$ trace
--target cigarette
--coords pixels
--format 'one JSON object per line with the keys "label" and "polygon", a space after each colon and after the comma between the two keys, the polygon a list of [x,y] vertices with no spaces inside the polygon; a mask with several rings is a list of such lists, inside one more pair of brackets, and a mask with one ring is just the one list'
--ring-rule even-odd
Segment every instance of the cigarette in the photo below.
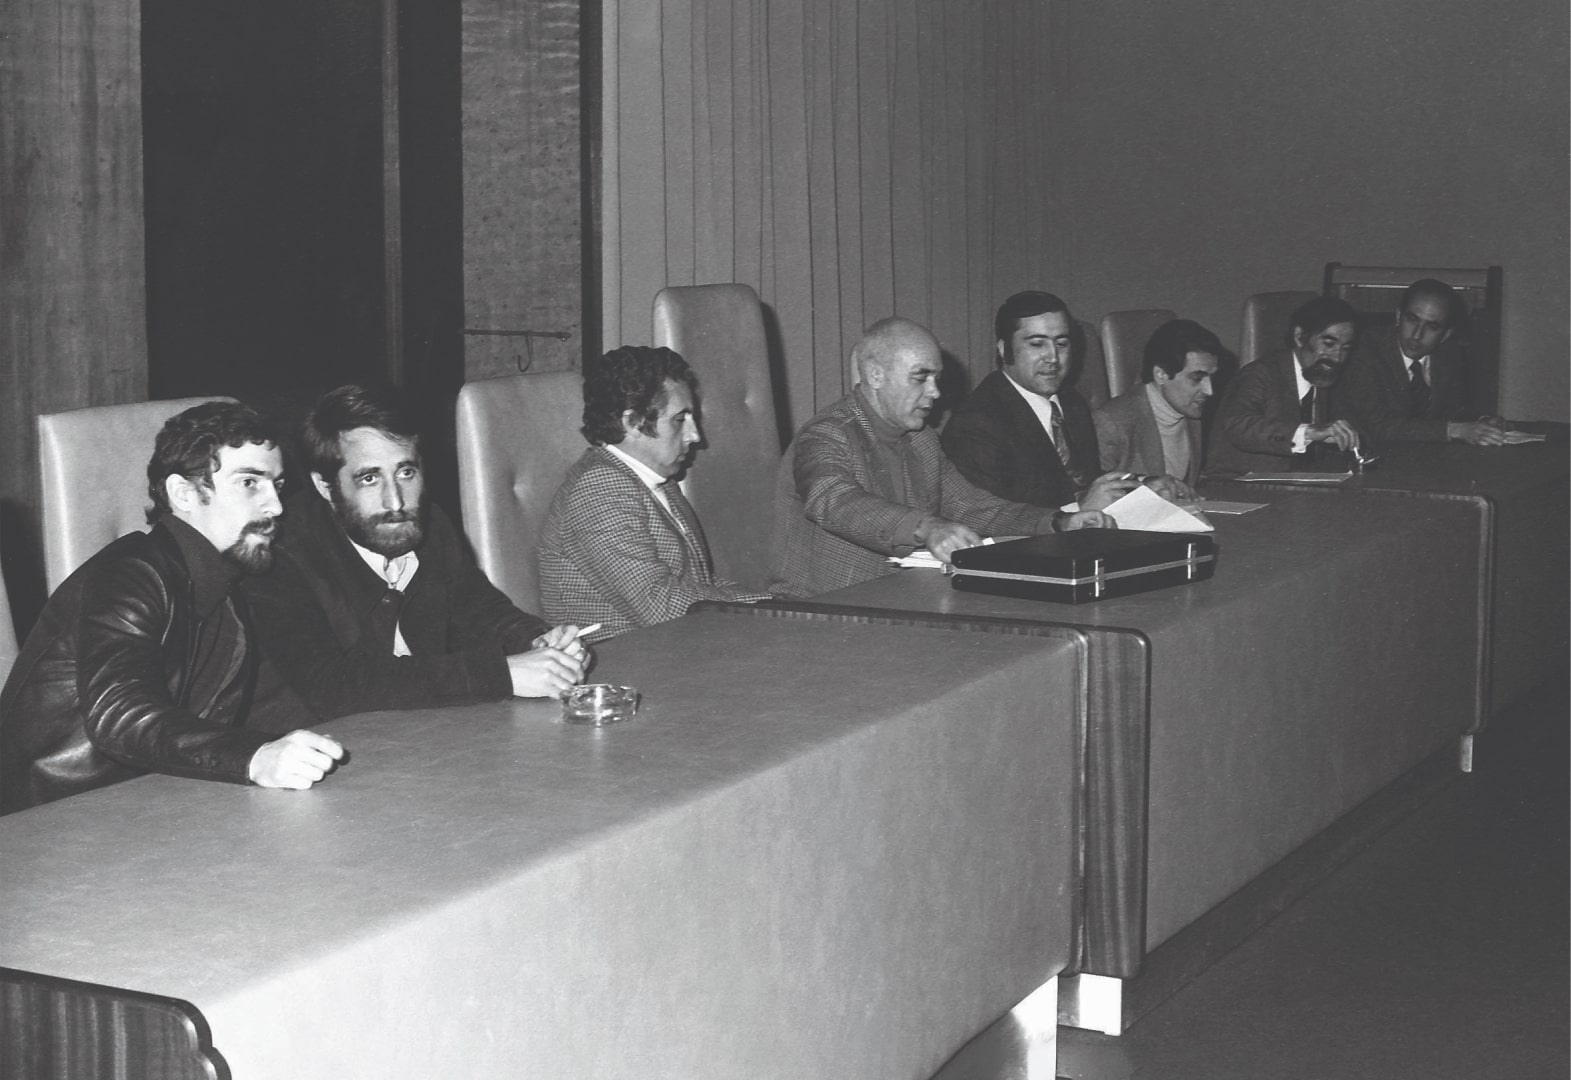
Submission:
{"label": "cigarette", "polygon": [[576,631],[575,638],[582,638],[597,631],[603,627],[603,623],[597,622],[588,626],[580,628]]}

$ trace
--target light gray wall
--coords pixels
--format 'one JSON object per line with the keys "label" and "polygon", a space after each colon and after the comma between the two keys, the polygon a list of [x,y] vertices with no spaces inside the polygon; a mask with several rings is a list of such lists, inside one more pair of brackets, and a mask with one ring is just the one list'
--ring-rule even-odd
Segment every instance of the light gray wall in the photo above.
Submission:
{"label": "light gray wall", "polygon": [[1070,122],[1045,136],[1066,173],[1072,217],[1051,240],[1067,245],[1067,281],[1051,282],[1083,316],[1126,307],[1169,307],[1201,321],[1236,346],[1242,300],[1253,291],[1318,287],[1324,263],[1470,267],[1499,263],[1506,269],[1501,401],[1506,416],[1567,419],[1568,187],[1567,5],[1561,0],[1485,4],[1472,0],[1190,0],[1180,3],[1054,0],[1054,24],[1069,35],[1069,68],[1051,73]]}

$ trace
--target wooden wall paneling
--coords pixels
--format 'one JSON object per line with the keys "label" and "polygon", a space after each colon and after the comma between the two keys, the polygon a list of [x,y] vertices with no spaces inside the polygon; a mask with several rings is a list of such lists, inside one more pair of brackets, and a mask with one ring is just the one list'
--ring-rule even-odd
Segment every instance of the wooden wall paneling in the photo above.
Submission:
{"label": "wooden wall paneling", "polygon": [[919,23],[924,9],[914,5],[891,4],[888,8],[890,49],[888,84],[890,88],[889,120],[891,261],[890,270],[893,301],[888,314],[898,314],[924,324],[932,322],[929,300],[930,253],[923,211],[929,160],[923,156],[924,130],[929,122],[923,107],[924,72],[918,59]]}
{"label": "wooden wall paneling", "polygon": [[[842,222],[837,203],[836,116],[834,91],[837,70],[836,49],[836,13],[832,0],[809,0],[806,55],[807,131],[806,148],[812,331],[809,357],[815,390],[813,401],[839,396],[846,385],[842,337],[844,321],[839,231]],[[809,417],[791,416],[791,427],[799,426]]]}
{"label": "wooden wall paneling", "polygon": [[755,0],[735,4],[732,25],[733,80],[731,85],[733,146],[733,229],[732,240],[737,280],[754,285],[764,303],[768,303],[772,294],[764,279],[762,191],[764,173],[761,122],[762,72],[760,66],[759,22],[763,5]]}
{"label": "wooden wall paneling", "polygon": [[[693,14],[704,0],[663,0],[660,42],[663,80],[662,91],[664,156],[666,177],[665,204],[665,279],[667,284],[695,283],[695,243],[696,233],[695,174],[699,169],[694,149],[694,108],[697,86],[694,67]],[[642,301],[652,311],[653,293]]]}
{"label": "wooden wall paneling", "polygon": [[49,4],[10,2],[0,5],[0,99],[6,114],[0,129],[0,529],[5,532],[6,574],[19,632],[26,633],[44,600],[39,521],[35,417],[38,413],[145,399],[147,391],[142,164],[139,0],[59,0]]}
{"label": "wooden wall paneling", "polygon": [[766,231],[772,239],[774,279],[767,304],[778,319],[784,354],[796,360],[776,374],[777,387],[783,373],[787,400],[794,423],[807,418],[817,393],[815,366],[812,361],[814,341],[812,230],[809,203],[808,123],[810,87],[807,76],[805,0],[776,0],[769,6],[768,43],[770,220]]}
{"label": "wooden wall paneling", "polygon": [[579,16],[578,0],[464,0],[462,18],[464,373],[469,380],[532,370],[560,370],[575,366],[583,350],[582,290]]}
{"label": "wooden wall paneling", "polygon": [[[835,202],[838,272],[841,301],[839,360],[844,386],[850,387],[849,351],[868,322],[867,311],[865,225],[860,202],[861,179],[864,170],[861,102],[863,87],[861,5],[838,3],[834,4],[835,35],[833,81],[828,90],[834,123]],[[837,396],[820,397],[816,404],[819,408],[835,400]]]}
{"label": "wooden wall paneling", "polygon": [[861,72],[857,102],[861,144],[859,203],[853,209],[861,215],[862,237],[863,325],[895,313],[892,275],[893,249],[891,211],[892,163],[889,142],[891,108],[890,67],[891,30],[887,4],[858,5]]}
{"label": "wooden wall paneling", "polygon": [[711,154],[707,161],[701,160],[698,167],[710,169],[709,200],[701,233],[705,246],[705,255],[699,265],[699,282],[719,282],[746,281],[738,273],[735,254],[736,158],[738,153],[736,131],[734,38],[735,6],[731,0],[704,0],[707,20],[705,54],[708,72],[706,101]]}

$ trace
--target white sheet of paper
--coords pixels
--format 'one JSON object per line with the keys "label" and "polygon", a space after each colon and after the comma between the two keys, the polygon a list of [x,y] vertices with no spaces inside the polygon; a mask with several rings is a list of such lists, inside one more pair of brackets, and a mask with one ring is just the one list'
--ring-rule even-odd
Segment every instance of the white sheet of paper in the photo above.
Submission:
{"label": "white sheet of paper", "polygon": [[1208,514],[1239,515],[1263,508],[1269,504],[1262,503],[1220,500],[1202,499],[1201,509]]}
{"label": "white sheet of paper", "polygon": [[1215,527],[1198,511],[1189,511],[1163,498],[1143,485],[1135,488],[1104,509],[1124,529],[1183,533],[1188,532],[1212,532]]}
{"label": "white sheet of paper", "polygon": [[1351,478],[1352,472],[1252,472],[1231,479],[1237,482],[1263,482],[1289,484],[1340,484]]}

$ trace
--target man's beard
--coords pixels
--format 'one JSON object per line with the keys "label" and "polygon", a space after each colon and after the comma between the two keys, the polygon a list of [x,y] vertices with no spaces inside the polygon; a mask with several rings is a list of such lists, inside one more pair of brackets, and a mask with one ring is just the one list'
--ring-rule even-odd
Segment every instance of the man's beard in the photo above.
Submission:
{"label": "man's beard", "polygon": [[1304,377],[1311,385],[1321,388],[1328,388],[1335,384],[1340,369],[1338,366],[1321,361],[1317,361],[1303,370]]}
{"label": "man's beard", "polygon": [[332,502],[337,520],[351,540],[360,546],[386,558],[396,558],[416,548],[423,541],[424,497],[416,508],[367,514],[361,514],[334,488]]}
{"label": "man's beard", "polygon": [[[257,519],[247,524],[235,542],[222,552],[224,558],[248,574],[259,574],[269,569],[273,561],[272,543],[277,529],[276,522],[269,519]],[[263,543],[251,544],[247,542],[249,536],[257,536],[263,539]]]}

